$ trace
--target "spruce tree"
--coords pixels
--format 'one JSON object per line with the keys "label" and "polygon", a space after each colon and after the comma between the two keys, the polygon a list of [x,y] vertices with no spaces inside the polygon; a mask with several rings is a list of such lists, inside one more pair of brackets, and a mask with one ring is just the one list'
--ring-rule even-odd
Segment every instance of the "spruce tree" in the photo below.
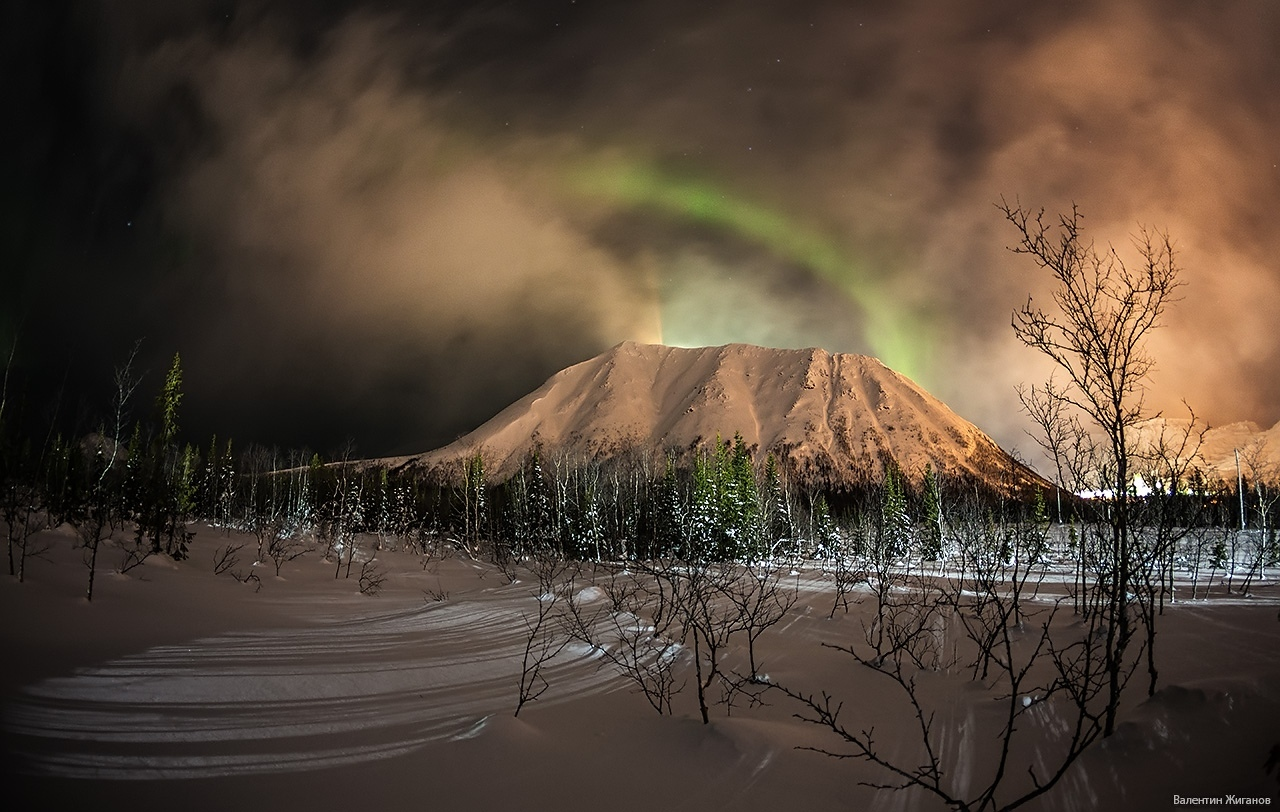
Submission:
{"label": "spruce tree", "polygon": [[555,524],[553,512],[553,495],[548,481],[543,471],[539,454],[535,449],[529,462],[526,480],[527,494],[527,532],[530,543],[540,550],[551,546],[555,536]]}
{"label": "spruce tree", "polygon": [[660,556],[686,554],[685,543],[686,514],[684,495],[679,473],[672,455],[669,452],[666,458],[664,474],[658,492],[653,520],[656,554]]}
{"label": "spruce tree", "polygon": [[892,559],[902,558],[911,547],[911,522],[907,507],[907,502],[901,474],[895,462],[886,464],[883,488],[881,519],[881,553]]}
{"label": "spruce tree", "polygon": [[143,506],[145,495],[147,463],[143,453],[142,427],[140,423],[135,422],[127,448],[124,481],[121,486],[119,510],[123,518],[141,521],[143,517]]}
{"label": "spruce tree", "polygon": [[729,457],[726,475],[725,514],[726,558],[738,559],[751,558],[761,553],[760,498],[753,460],[742,436],[739,432],[734,439],[733,451]]}
{"label": "spruce tree", "polygon": [[190,444],[185,444],[176,473],[175,482],[175,491],[176,511],[179,517],[184,518],[189,517],[197,508],[196,499],[197,494],[196,473],[199,461],[197,453]]}
{"label": "spruce tree", "polygon": [[828,559],[834,556],[843,556],[844,552],[840,547],[839,540],[825,495],[819,493],[812,501],[810,512],[811,541],[815,550],[815,557],[822,559]]}
{"label": "spruce tree", "polygon": [[180,356],[176,352],[156,403],[160,429],[152,444],[149,478],[146,501],[147,522],[153,553],[166,552],[177,560],[186,556],[186,536],[184,528],[179,528],[178,459],[176,444],[178,429],[178,412],[182,397],[182,373]]}
{"label": "spruce tree", "polygon": [[695,460],[688,518],[688,530],[689,548],[686,552],[688,558],[695,560],[714,554],[714,547],[720,525],[719,508],[719,497],[720,485],[715,458],[701,452]]}
{"label": "spruce tree", "polygon": [[578,558],[586,558],[590,556],[592,560],[598,561],[602,560],[603,521],[599,496],[595,482],[586,482],[579,502],[581,506],[575,542]]}
{"label": "spruce tree", "polygon": [[785,487],[782,482],[775,457],[771,451],[766,458],[764,476],[765,505],[768,539],[771,545],[785,539],[790,540],[795,538],[794,523]]}

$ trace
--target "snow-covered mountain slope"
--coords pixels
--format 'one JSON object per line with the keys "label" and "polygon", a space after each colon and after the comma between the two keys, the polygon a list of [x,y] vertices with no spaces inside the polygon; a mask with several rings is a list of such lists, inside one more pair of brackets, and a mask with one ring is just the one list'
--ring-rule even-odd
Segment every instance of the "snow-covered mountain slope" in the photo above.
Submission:
{"label": "snow-covered mountain slope", "polygon": [[1265,431],[1253,422],[1239,422],[1209,427],[1198,421],[1193,427],[1190,418],[1161,417],[1143,422],[1137,428],[1134,438],[1139,454],[1163,453],[1172,457],[1176,451],[1190,458],[1191,464],[1212,476],[1234,485],[1237,477],[1236,456],[1238,451],[1240,464],[1240,474],[1250,483],[1260,480],[1273,483],[1280,479],[1280,422]]}
{"label": "snow-covered mountain slope", "polygon": [[772,451],[793,475],[820,485],[847,486],[881,478],[885,459],[893,459],[912,480],[922,477],[927,463],[946,475],[975,476],[1005,490],[1038,481],[977,428],[915,384],[873,358],[818,349],[786,350],[738,344],[717,347],[685,348],[624,342],[599,356],[567,368],[469,434],[446,447],[425,454],[386,461],[396,465],[419,466],[444,475],[461,471],[465,461],[480,452],[491,480],[506,479],[536,447],[544,460],[565,459],[574,462],[607,458],[629,451],[659,459],[669,451],[686,460],[701,448],[709,448],[717,436],[729,441],[738,432],[759,458]]}

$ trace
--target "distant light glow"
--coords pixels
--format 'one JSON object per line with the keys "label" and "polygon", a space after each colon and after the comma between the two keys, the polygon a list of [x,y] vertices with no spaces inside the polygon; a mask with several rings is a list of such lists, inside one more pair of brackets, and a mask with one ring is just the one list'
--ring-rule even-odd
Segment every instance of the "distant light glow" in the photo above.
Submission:
{"label": "distant light glow", "polygon": [[835,241],[779,211],[738,196],[726,188],[706,180],[665,171],[645,163],[612,159],[583,163],[568,174],[568,183],[573,193],[719,228],[760,245],[778,257],[790,261],[840,289],[858,309],[863,317],[864,340],[871,353],[896,370],[918,380],[928,376],[929,326],[898,304],[876,279],[867,273],[864,266]]}

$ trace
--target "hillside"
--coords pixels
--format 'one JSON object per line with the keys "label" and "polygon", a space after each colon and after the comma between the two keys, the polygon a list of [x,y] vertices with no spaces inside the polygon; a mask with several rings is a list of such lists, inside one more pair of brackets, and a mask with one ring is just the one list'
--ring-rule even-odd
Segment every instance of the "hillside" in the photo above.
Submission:
{"label": "hillside", "polygon": [[544,459],[599,460],[630,452],[656,461],[671,452],[684,461],[719,436],[728,440],[738,432],[759,457],[770,451],[783,461],[789,475],[820,486],[846,487],[881,478],[886,460],[893,459],[910,479],[921,479],[927,464],[950,476],[976,477],[1002,489],[1038,482],[1034,475],[1007,455],[988,436],[909,380],[873,358],[818,349],[787,350],[736,344],[717,347],[683,348],[625,342],[596,357],[560,371],[537,389],[455,443],[428,453],[383,462],[420,468],[451,479],[475,453],[482,454],[489,477],[497,482],[510,476],[535,448]]}
{"label": "hillside", "polygon": [[1189,432],[1193,432],[1187,444],[1187,450],[1195,449],[1198,432],[1204,432],[1191,464],[1234,486],[1237,477],[1236,452],[1239,451],[1240,471],[1248,482],[1259,480],[1273,483],[1280,480],[1280,422],[1265,431],[1253,422],[1238,422],[1206,428],[1199,423],[1193,431],[1190,419],[1161,417],[1143,422],[1134,433],[1140,453],[1150,453],[1149,449],[1159,447],[1162,436],[1164,445],[1169,449],[1180,448]]}

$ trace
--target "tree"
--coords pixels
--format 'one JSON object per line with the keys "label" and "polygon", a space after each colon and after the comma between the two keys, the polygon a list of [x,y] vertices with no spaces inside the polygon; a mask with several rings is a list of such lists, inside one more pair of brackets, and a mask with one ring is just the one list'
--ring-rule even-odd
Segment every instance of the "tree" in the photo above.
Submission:
{"label": "tree", "polygon": [[580,480],[577,503],[578,509],[573,528],[572,538],[575,557],[597,561],[602,561],[602,546],[604,535],[600,478],[598,469],[594,466],[590,465],[578,470]]}
{"label": "tree", "polygon": [[537,603],[537,611],[531,618],[529,614],[521,613],[526,631],[525,644],[522,656],[517,699],[514,716],[518,717],[524,705],[537,699],[550,687],[542,670],[571,642],[571,637],[552,625],[560,596],[553,582],[547,591],[534,597]]}
{"label": "tree", "polygon": [[[32,546],[32,538],[46,526],[35,489],[18,481],[4,482],[0,495],[0,514],[6,523],[9,575],[16,575],[20,583],[25,580],[25,564],[27,559],[46,550],[47,546]],[[19,553],[15,562],[15,550]]]}
{"label": "tree", "polygon": [[722,524],[720,491],[722,487],[721,467],[718,463],[719,451],[723,446],[717,436],[717,455],[709,455],[704,452],[698,454],[694,462],[688,518],[688,529],[689,549],[685,552],[686,557],[706,557],[715,547]]}
{"label": "tree", "polygon": [[795,529],[788,490],[782,480],[774,454],[770,452],[766,457],[763,479],[763,511],[762,522],[772,551],[783,540],[794,546]]}
{"label": "tree", "polygon": [[684,654],[682,621],[685,604],[682,589],[685,582],[671,562],[656,561],[648,563],[634,561],[621,571],[610,569],[611,578],[600,585],[608,601],[597,601],[594,590],[576,590],[572,580],[563,587],[563,608],[562,627],[566,635],[590,646],[593,653],[632,683],[658,715],[672,715],[672,698],[683,689],[684,682],[679,682],[676,667]]}
{"label": "tree", "polygon": [[923,508],[924,519],[920,542],[921,558],[926,561],[936,561],[942,558],[944,550],[945,527],[941,491],[936,471],[931,464],[927,464],[924,479]]}
{"label": "tree", "polygon": [[73,522],[75,529],[84,549],[83,558],[87,571],[86,601],[92,602],[93,597],[98,555],[102,542],[109,534],[108,508],[103,499],[101,489],[95,487],[92,491],[92,495],[99,498],[91,499],[83,511],[78,512]]}
{"label": "tree", "polygon": [[1239,452],[1248,481],[1252,483],[1252,511],[1256,516],[1258,528],[1250,576],[1256,574],[1260,577],[1265,575],[1264,568],[1275,564],[1280,551],[1276,542],[1276,529],[1273,519],[1275,507],[1280,498],[1280,466],[1272,455],[1268,453],[1266,436],[1253,439]]}
{"label": "tree", "polygon": [[810,499],[809,520],[809,538],[816,557],[823,559],[845,555],[841,540],[824,494],[820,492]]}
{"label": "tree", "polygon": [[156,403],[159,426],[152,445],[145,515],[153,553],[165,552],[177,560],[185,557],[189,536],[183,527],[180,501],[185,489],[184,476],[176,443],[178,432],[178,412],[182,398],[182,372],[180,355],[175,353]]}
{"label": "tree", "polygon": [[786,572],[783,568],[752,562],[747,562],[731,571],[731,576],[724,584],[724,599],[732,604],[737,614],[737,625],[746,636],[750,682],[762,682],[756,652],[756,643],[762,634],[782,621],[795,605],[799,597],[799,574],[789,585],[784,583]]}
{"label": "tree", "polygon": [[[140,381],[132,367],[140,345],[136,342],[125,363],[115,369],[113,399],[109,425],[103,424],[98,433],[98,441],[91,455],[80,455],[89,467],[82,498],[77,500],[70,517],[84,549],[83,558],[87,571],[86,600],[92,602],[98,558],[102,543],[110,538],[113,527],[123,523],[133,504],[135,493],[131,491],[142,465],[140,449],[140,428],[135,424],[132,439],[127,447],[123,470],[117,465],[132,397]],[[125,555],[120,570],[124,572],[141,563],[151,554],[151,549],[145,542],[143,529],[140,524],[133,546],[118,542]]]}
{"label": "tree", "polygon": [[[823,646],[848,656],[855,665],[845,691],[857,693],[859,676],[890,688],[877,694],[876,707],[863,706],[848,715],[838,697],[777,684],[775,689],[799,704],[796,717],[834,733],[837,745],[806,748],[832,757],[861,760],[875,768],[859,783],[873,788],[915,791],[903,806],[918,806],[917,798],[931,797],[950,810],[1015,810],[1050,791],[1067,774],[1070,767],[1101,734],[1105,686],[1097,615],[1081,627],[1057,621],[1058,603],[1020,608],[1016,596],[1030,573],[1016,562],[1010,567],[991,567],[992,533],[1019,535],[1019,527],[995,527],[983,506],[974,504],[951,524],[962,558],[976,557],[978,566],[964,566],[956,579],[913,578],[866,610],[878,617],[863,624],[861,640]],[[967,741],[959,747],[968,768],[958,768],[947,761],[947,750],[955,751],[956,728],[946,723],[958,696],[983,694],[983,712],[970,715],[958,732]],[[877,737],[876,719],[886,712],[914,738],[914,746],[887,745]],[[982,741],[980,755],[964,751]]]}
{"label": "tree", "polygon": [[890,462],[885,468],[881,509],[880,540],[880,551],[887,559],[895,560],[905,556],[912,546],[912,522],[909,515],[906,494],[902,476],[896,464]]}
{"label": "tree", "polygon": [[1057,397],[1084,415],[1103,437],[1108,492],[1109,564],[1098,576],[1106,629],[1105,657],[1109,691],[1104,735],[1113,733],[1121,693],[1132,665],[1127,654],[1135,632],[1131,606],[1137,578],[1132,521],[1132,430],[1147,417],[1144,404],[1145,384],[1155,362],[1146,349],[1147,335],[1160,324],[1180,285],[1175,249],[1169,234],[1140,227],[1132,242],[1139,262],[1127,265],[1113,246],[1101,249],[1081,234],[1082,216],[1076,206],[1052,225],[1046,222],[1043,209],[1033,212],[1002,200],[998,207],[1017,231],[1019,242],[1009,250],[1029,257],[1053,278],[1052,307],[1044,310],[1032,296],[1012,316],[1014,334],[1023,344],[1044,354],[1067,377],[1068,385]]}
{"label": "tree", "polygon": [[487,497],[488,492],[482,452],[478,452],[464,462],[463,496],[464,510],[464,544],[472,550],[479,542],[483,534],[488,515]]}
{"label": "tree", "polygon": [[688,515],[684,488],[672,454],[666,456],[663,477],[657,488],[657,493],[653,505],[653,532],[656,551],[659,555],[668,555],[684,551],[686,538],[685,531]]}
{"label": "tree", "polygon": [[1173,572],[1175,551],[1193,527],[1205,524],[1205,505],[1203,501],[1183,495],[1182,491],[1193,482],[1207,428],[1192,411],[1185,428],[1170,430],[1163,426],[1157,435],[1138,449],[1140,475],[1150,491],[1138,505],[1138,523],[1144,531],[1138,535],[1134,551],[1140,556],[1135,594],[1146,634],[1145,649],[1149,677],[1148,694],[1154,696],[1158,675],[1156,656],[1156,622],[1167,600],[1172,600],[1174,584]]}
{"label": "tree", "polygon": [[327,467],[326,472],[332,475],[332,482],[319,511],[327,542],[325,554],[333,553],[335,560],[334,579],[350,577],[352,566],[359,552],[360,542],[359,534],[365,524],[364,476],[350,463],[355,453],[354,444],[348,441],[338,454],[340,460]]}
{"label": "tree", "polygon": [[534,452],[527,466],[527,471],[521,470],[527,477],[522,481],[526,483],[523,532],[525,545],[539,551],[550,548],[555,540],[555,520],[553,510],[553,496],[542,467],[538,453]]}
{"label": "tree", "polygon": [[725,560],[738,560],[757,557],[762,552],[761,543],[764,531],[761,525],[760,499],[752,456],[741,434],[737,433],[734,438],[732,450],[719,456],[726,468],[720,473],[724,485],[721,492],[724,546],[722,553]]}
{"label": "tree", "polygon": [[6,436],[3,430],[5,428],[4,419],[7,402],[10,377],[16,355],[18,341],[16,335],[12,338],[6,358],[6,364],[3,377],[0,381],[0,440]]}
{"label": "tree", "polygon": [[[1062,494],[1064,489],[1073,494],[1090,488],[1091,470],[1097,468],[1098,447],[1081,423],[1078,415],[1071,412],[1069,400],[1051,377],[1042,387],[1018,385],[1016,390],[1024,412],[1031,418],[1037,433],[1027,432],[1048,456],[1054,467],[1057,521],[1061,525],[1063,521]],[[1071,551],[1074,563],[1072,592],[1075,612],[1080,613],[1088,604],[1086,573],[1087,543],[1073,543]],[[1082,542],[1073,524],[1068,537],[1074,542]]]}

